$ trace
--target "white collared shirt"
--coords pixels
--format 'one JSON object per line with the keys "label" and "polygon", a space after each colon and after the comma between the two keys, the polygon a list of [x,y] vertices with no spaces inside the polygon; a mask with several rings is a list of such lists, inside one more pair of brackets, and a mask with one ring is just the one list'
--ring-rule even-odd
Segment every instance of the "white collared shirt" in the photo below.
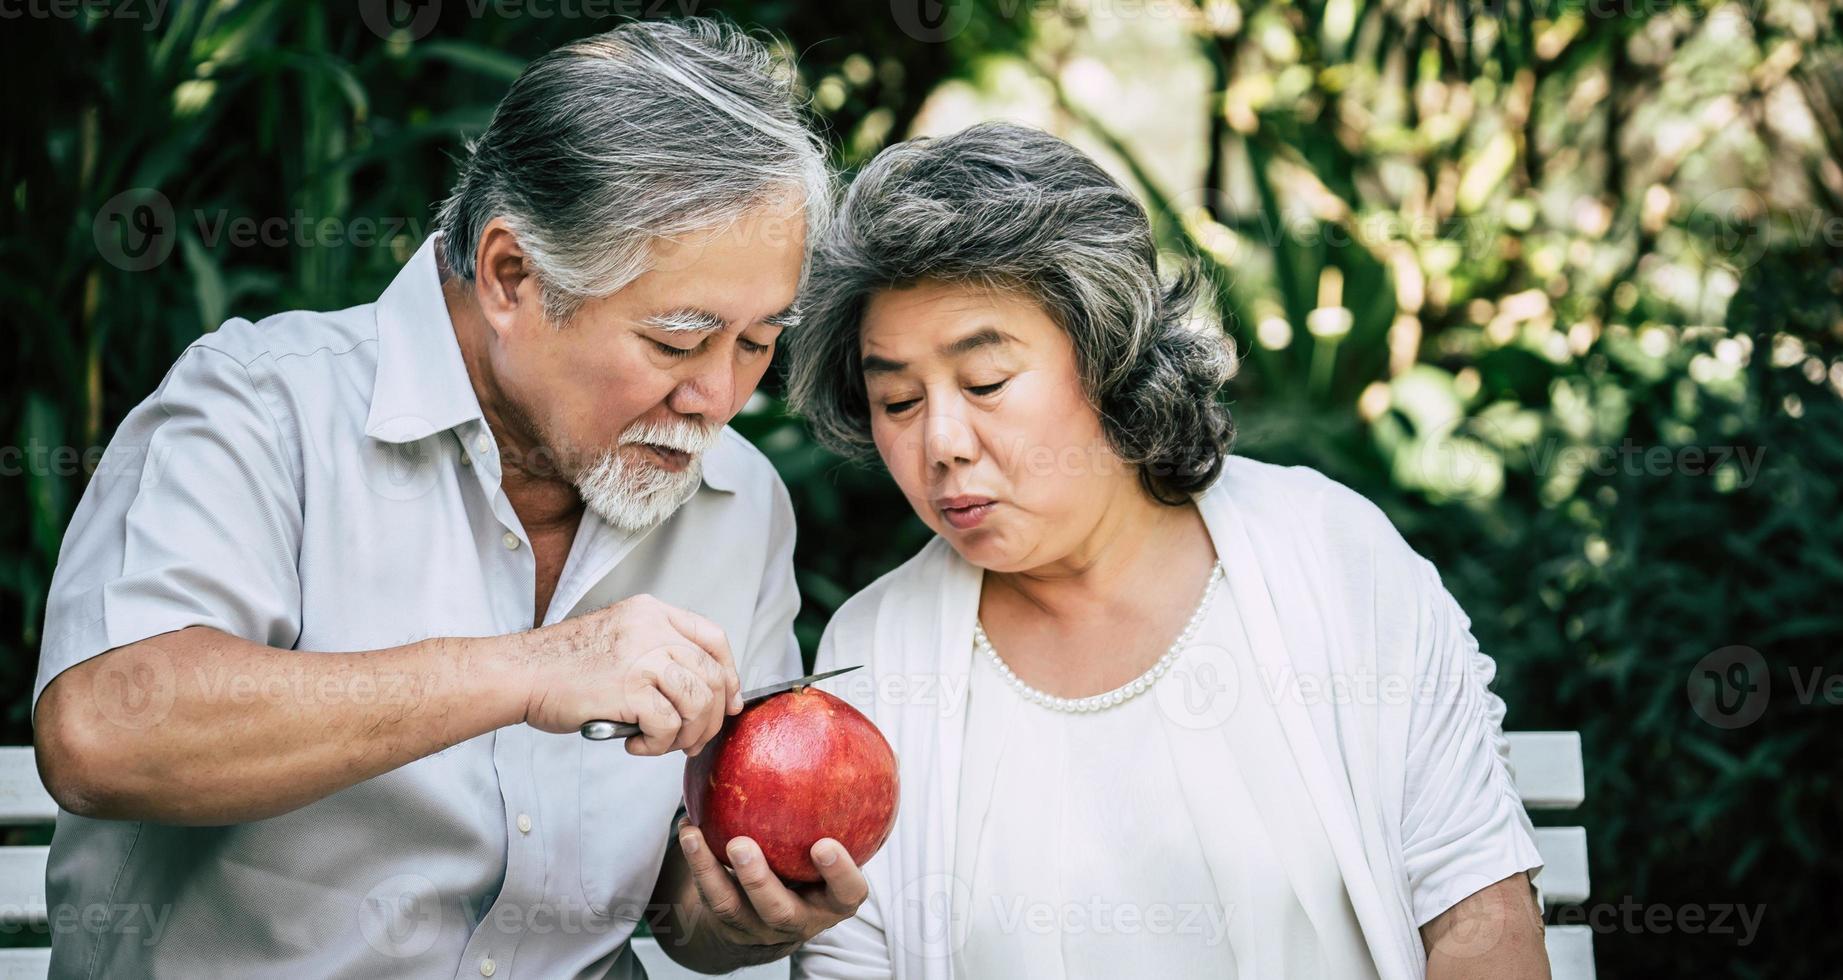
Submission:
{"label": "white collared shirt", "polygon": [[[505,635],[534,623],[535,566],[528,539],[501,486],[501,460],[472,390],[440,291],[431,237],[374,305],[233,321],[189,346],[159,387],[120,425],[66,532],[52,584],[34,700],[63,670],[114,648],[188,626],[206,626],[278,648],[328,652],[374,650],[432,637]],[[636,759],[619,746],[517,726],[485,734],[276,818],[225,827],[186,827],[59,816],[47,873],[55,976],[569,977],[641,975],[625,945],[655,884],[681,792],[683,754]],[[551,624],[644,592],[712,618],[726,630],[746,688],[798,674],[792,508],[772,465],[732,430],[705,457],[703,486],[672,518],[648,534],[629,535],[585,513],[544,620]],[[134,738],[164,720],[179,672],[199,669],[172,658],[146,676],[117,678],[133,696],[107,698],[116,738]],[[251,698],[411,698],[415,693],[371,687],[312,691],[227,677],[198,679]]]}

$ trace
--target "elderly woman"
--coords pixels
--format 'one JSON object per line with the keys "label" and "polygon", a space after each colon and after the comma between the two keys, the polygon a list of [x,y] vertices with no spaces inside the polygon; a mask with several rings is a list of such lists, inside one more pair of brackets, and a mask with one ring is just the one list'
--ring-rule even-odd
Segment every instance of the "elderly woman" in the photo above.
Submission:
{"label": "elderly woman", "polygon": [[1534,873],[1542,865],[1507,767],[1502,702],[1486,688],[1495,671],[1433,567],[1413,552],[1373,504],[1313,471],[1228,457],[1233,425],[1218,396],[1234,365],[1221,328],[1192,318],[1193,278],[1161,281],[1146,214],[1132,196],[1069,144],[1032,129],[986,124],[944,139],[911,141],[885,150],[858,176],[820,253],[793,364],[793,398],[828,444],[881,461],[936,539],[841,608],[822,639],[819,668],[867,664],[834,688],[876,720],[900,757],[903,806],[890,842],[866,867],[872,898],[798,953],[796,972],[813,977],[1371,977],[1546,977]]}

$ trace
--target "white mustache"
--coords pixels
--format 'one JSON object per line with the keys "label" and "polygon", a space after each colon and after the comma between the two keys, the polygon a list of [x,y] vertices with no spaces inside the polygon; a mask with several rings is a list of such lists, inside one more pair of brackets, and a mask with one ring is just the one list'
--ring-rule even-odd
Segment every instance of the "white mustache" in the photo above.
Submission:
{"label": "white mustache", "polygon": [[696,457],[707,451],[716,441],[720,428],[716,426],[701,426],[679,418],[654,421],[643,420],[633,424],[619,438],[620,445],[647,445],[675,450]]}

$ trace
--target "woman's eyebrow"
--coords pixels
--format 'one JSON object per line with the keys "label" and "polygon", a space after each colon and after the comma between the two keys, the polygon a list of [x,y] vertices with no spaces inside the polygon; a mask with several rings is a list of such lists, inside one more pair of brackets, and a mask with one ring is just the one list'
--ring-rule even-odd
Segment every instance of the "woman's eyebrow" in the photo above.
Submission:
{"label": "woman's eyebrow", "polygon": [[940,346],[937,350],[941,355],[948,357],[957,357],[984,347],[1017,342],[1015,338],[991,326],[987,326],[959,339]]}
{"label": "woman's eyebrow", "polygon": [[[985,347],[1013,343],[1017,343],[1016,338],[994,327],[987,326],[965,336],[937,347],[937,353],[944,357],[955,358]],[[908,367],[908,363],[874,355],[864,355],[859,366],[865,375],[899,373]]]}

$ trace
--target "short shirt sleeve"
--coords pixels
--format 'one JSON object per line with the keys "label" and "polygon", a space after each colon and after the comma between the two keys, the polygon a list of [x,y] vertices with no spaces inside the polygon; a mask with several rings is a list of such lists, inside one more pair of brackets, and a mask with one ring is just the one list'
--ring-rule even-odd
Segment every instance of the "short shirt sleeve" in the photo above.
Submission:
{"label": "short shirt sleeve", "polygon": [[1418,621],[1422,682],[1410,722],[1402,824],[1403,852],[1417,928],[1476,892],[1521,871],[1530,871],[1532,882],[1543,864],[1530,821],[1516,789],[1508,763],[1509,745],[1502,728],[1506,704],[1489,687],[1496,674],[1496,662],[1482,652],[1470,629],[1470,620],[1441,582],[1431,563],[1415,558],[1420,606]]}
{"label": "short shirt sleeve", "polygon": [[301,603],[297,570],[302,510],[294,469],[297,458],[276,419],[275,402],[259,391],[249,368],[230,353],[196,343],[182,355],[155,393],[129,413],[106,449],[65,533],[49,593],[33,706],[50,682],[68,668],[118,647],[183,628],[205,626],[270,646],[290,648],[299,636]]}

